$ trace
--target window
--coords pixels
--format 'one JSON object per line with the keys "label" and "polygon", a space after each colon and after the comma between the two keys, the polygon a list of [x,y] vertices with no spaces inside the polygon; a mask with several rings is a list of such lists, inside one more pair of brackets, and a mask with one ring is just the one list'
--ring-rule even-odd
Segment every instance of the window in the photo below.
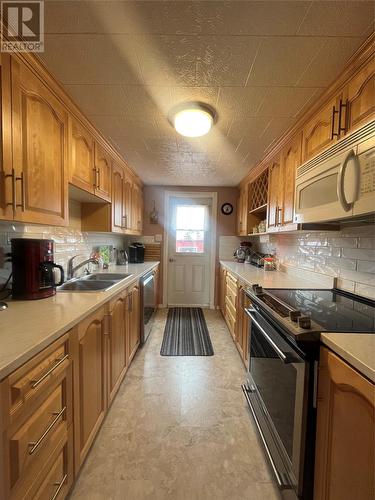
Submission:
{"label": "window", "polygon": [[176,207],[176,253],[191,253],[200,254],[204,253],[204,247],[206,208],[205,206],[197,205],[180,205]]}

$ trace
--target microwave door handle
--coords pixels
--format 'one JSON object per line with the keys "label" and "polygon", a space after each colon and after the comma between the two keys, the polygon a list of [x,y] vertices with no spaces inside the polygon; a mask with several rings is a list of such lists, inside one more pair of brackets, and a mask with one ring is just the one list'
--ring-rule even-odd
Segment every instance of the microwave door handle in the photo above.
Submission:
{"label": "microwave door handle", "polygon": [[246,312],[265,338],[275,351],[278,356],[284,363],[288,363],[288,359],[287,357],[275,343],[269,336],[252,314],[253,310],[247,308]]}
{"label": "microwave door handle", "polygon": [[352,148],[349,152],[342,163],[339,171],[337,183],[337,192],[338,198],[343,209],[347,212],[353,207],[353,202],[349,203],[346,198],[344,186],[345,175],[348,163],[350,160],[354,160],[354,165],[356,175],[355,184],[356,182],[355,190],[357,199],[358,195],[359,181],[360,171],[360,167],[358,157]]}

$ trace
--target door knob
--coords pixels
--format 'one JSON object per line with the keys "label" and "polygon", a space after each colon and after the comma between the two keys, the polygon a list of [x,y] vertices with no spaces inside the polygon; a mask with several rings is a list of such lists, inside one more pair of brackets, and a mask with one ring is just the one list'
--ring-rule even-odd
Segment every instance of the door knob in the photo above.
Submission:
{"label": "door knob", "polygon": [[169,262],[172,262],[170,263],[175,262],[175,259],[171,258],[169,258]]}

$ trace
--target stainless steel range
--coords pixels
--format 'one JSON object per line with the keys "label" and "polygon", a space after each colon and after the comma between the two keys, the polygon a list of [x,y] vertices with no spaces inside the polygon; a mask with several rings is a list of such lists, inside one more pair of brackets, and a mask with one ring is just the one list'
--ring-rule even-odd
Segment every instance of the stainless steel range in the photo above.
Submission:
{"label": "stainless steel range", "polygon": [[263,290],[259,285],[255,285],[246,292],[252,304],[246,311],[250,319],[249,354],[249,367],[247,381],[242,387],[275,475],[276,480],[285,498],[309,500],[313,498],[313,480],[315,441],[317,374],[319,351],[319,339],[321,331],[357,333],[374,333],[375,302],[350,294],[336,290],[301,290],[283,289]]}

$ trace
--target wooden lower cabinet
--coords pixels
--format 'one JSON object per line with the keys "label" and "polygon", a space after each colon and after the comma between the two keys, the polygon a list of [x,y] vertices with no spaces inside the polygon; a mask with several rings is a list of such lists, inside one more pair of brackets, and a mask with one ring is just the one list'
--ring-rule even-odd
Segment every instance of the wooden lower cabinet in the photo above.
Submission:
{"label": "wooden lower cabinet", "polygon": [[242,359],[246,367],[248,367],[248,361],[249,355],[248,351],[249,347],[249,318],[245,311],[245,309],[250,307],[251,303],[245,292],[244,286],[242,284],[239,289],[238,302],[238,310],[237,314],[238,318],[237,322],[236,341],[236,345]]}
{"label": "wooden lower cabinet", "polygon": [[90,448],[104,417],[106,409],[105,364],[104,329],[105,325],[104,320],[106,314],[103,306],[76,326],[77,334],[77,347],[78,351],[76,356],[77,362],[74,371],[74,403],[75,461],[76,471],[81,466]]}
{"label": "wooden lower cabinet", "polygon": [[226,269],[224,266],[220,266],[219,283],[219,307],[223,315],[225,316],[225,306],[226,286]]}
{"label": "wooden lower cabinet", "polygon": [[375,496],[375,389],[375,385],[364,377],[335,354],[323,346],[320,355],[320,363],[318,387],[318,404],[314,500],[372,500]]}

